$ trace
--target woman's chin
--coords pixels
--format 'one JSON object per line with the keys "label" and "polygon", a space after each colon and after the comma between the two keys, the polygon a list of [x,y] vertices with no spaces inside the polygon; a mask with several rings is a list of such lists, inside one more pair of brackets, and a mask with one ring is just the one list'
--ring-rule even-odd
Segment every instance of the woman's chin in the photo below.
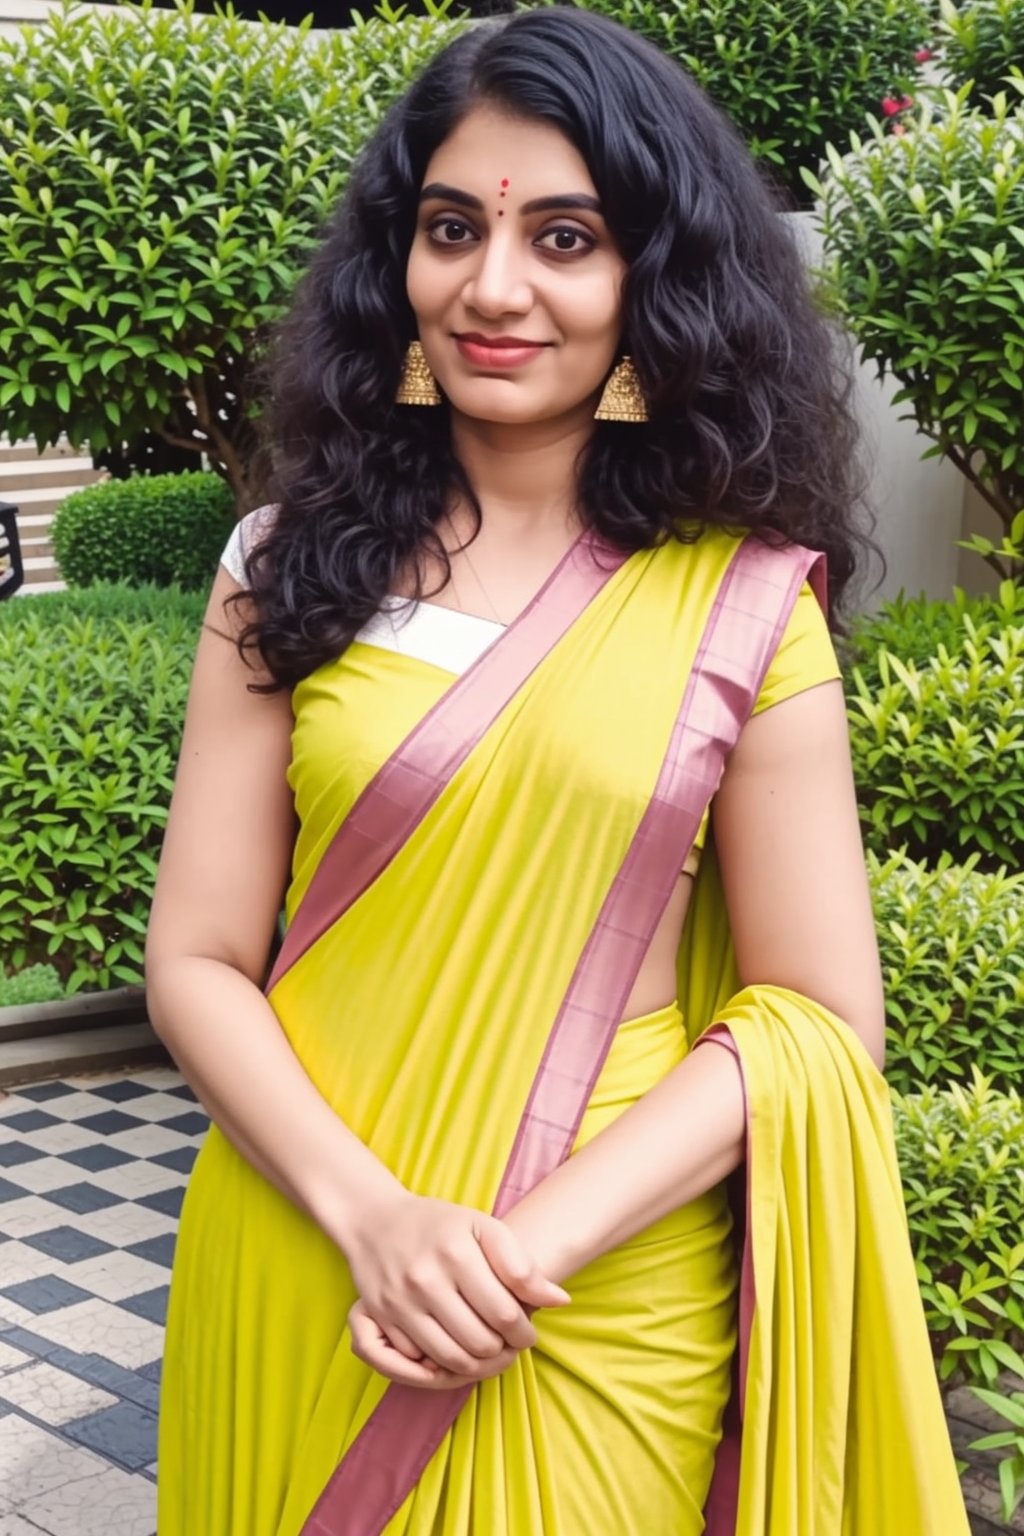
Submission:
{"label": "woman's chin", "polygon": [[[497,427],[522,428],[533,427],[560,420],[581,412],[581,403],[575,400],[566,402],[550,399],[529,399],[525,395],[517,399],[504,399],[486,398],[482,390],[470,396],[465,391],[453,391],[449,398],[453,414],[466,420]],[[583,404],[588,406],[587,414],[593,414],[587,402]]]}

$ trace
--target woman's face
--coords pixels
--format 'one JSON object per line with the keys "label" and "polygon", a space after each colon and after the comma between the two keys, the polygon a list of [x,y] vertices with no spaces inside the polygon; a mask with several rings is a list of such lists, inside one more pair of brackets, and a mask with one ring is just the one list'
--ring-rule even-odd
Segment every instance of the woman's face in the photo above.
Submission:
{"label": "woman's face", "polygon": [[435,153],[426,170],[416,230],[407,268],[407,289],[428,363],[456,412],[492,423],[528,424],[579,412],[590,416],[599,390],[620,349],[621,288],[626,269],[602,217],[594,185],[581,155],[557,129],[538,121],[510,116],[484,105],[471,112]]}

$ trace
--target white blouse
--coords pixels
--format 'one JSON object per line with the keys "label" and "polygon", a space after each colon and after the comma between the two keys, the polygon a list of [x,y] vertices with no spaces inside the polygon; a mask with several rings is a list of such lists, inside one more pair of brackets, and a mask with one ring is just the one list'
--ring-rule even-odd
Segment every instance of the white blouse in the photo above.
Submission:
{"label": "white blouse", "polygon": [[[416,601],[395,595],[385,595],[379,610],[355,636],[355,640],[417,658],[455,674],[463,673],[506,628],[501,623],[459,611],[425,600]],[[256,509],[235,526],[220,562],[238,582],[244,584],[244,550],[263,509]]]}

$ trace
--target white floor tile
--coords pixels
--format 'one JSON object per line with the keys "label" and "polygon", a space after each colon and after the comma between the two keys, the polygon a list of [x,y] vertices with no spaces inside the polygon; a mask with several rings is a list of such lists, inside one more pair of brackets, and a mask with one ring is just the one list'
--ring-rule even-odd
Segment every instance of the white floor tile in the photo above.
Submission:
{"label": "white floor tile", "polygon": [[105,1138],[106,1145],[141,1158],[151,1157],[192,1144],[192,1138],[159,1125],[142,1125]]}
{"label": "white floor tile", "polygon": [[62,1269],[59,1261],[20,1241],[14,1240],[0,1245],[0,1283],[5,1287],[17,1285],[24,1281],[59,1273]]}
{"label": "white floor tile", "polygon": [[[101,1299],[92,1299],[36,1318],[33,1331],[57,1344],[81,1353],[95,1353],[129,1369],[135,1369],[158,1358],[162,1353],[163,1329],[146,1319],[138,1317]],[[0,1430],[6,1421],[0,1418]]]}
{"label": "white floor tile", "polygon": [[79,1230],[118,1247],[126,1247],[134,1243],[175,1231],[177,1224],[173,1217],[129,1202],[123,1202],[98,1211],[81,1214],[68,1212],[64,1222]]}
{"label": "white floor tile", "polygon": [[29,1501],[67,1485],[102,1473],[108,1464],[100,1457],[89,1451],[72,1448],[63,1440],[15,1414],[9,1414],[0,1420],[0,1490],[7,1512],[22,1512],[31,1519],[24,1507]]}
{"label": "white floor tile", "polygon": [[36,1314],[5,1297],[0,1296],[0,1327],[7,1328],[20,1327],[32,1330],[36,1319]]}
{"label": "white floor tile", "polygon": [[125,1199],[137,1200],[142,1196],[184,1186],[187,1175],[159,1164],[140,1159],[135,1161],[90,1174],[89,1181]]}
{"label": "white floor tile", "polygon": [[117,1397],[45,1362],[40,1362],[22,1370],[0,1377],[0,1396],[20,1409],[51,1425],[57,1426],[113,1406],[119,1401]]}
{"label": "white floor tile", "polygon": [[107,1301],[114,1302],[168,1284],[169,1272],[166,1267],[152,1263],[136,1255],[117,1250],[63,1267],[62,1278]]}
{"label": "white floor tile", "polygon": [[119,1082],[136,1075],[122,1070],[80,1074],[62,1079],[66,1084],[74,1088],[89,1091],[99,1086],[104,1086],[114,1082]]}
{"label": "white floor tile", "polygon": [[118,1104],[116,1107],[147,1122],[156,1123],[187,1113],[196,1107],[190,1102],[168,1093],[158,1091]]}
{"label": "white floor tile", "polygon": [[[39,1233],[67,1223],[67,1212],[37,1195],[29,1195],[21,1199],[4,1202],[0,1207],[0,1220],[4,1234],[11,1238],[18,1238]],[[75,1180],[68,1178],[69,1183]]]}
{"label": "white floor tile", "polygon": [[108,1101],[91,1093],[80,1090],[45,1102],[36,1106],[58,1118],[67,1121],[77,1121],[85,1117],[101,1113],[120,1106],[112,1104]]}
{"label": "white floor tile", "polygon": [[[12,1371],[31,1364],[33,1360],[32,1356],[0,1339],[0,1377]],[[3,1396],[3,1392],[0,1388],[0,1396]]]}
{"label": "white floor tile", "polygon": [[70,1484],[30,1501],[23,1507],[25,1515],[38,1527],[52,1536],[153,1536],[156,1523],[156,1487],[146,1479],[109,1466],[105,1472]]}
{"label": "white floor tile", "polygon": [[62,1122],[41,1129],[24,1133],[21,1138],[27,1144],[45,1152],[57,1154],[96,1144],[97,1134],[71,1122]]}
{"label": "white floor tile", "polygon": [[[59,1157],[49,1156],[18,1165],[10,1171],[15,1175],[14,1182],[33,1193],[44,1194],[53,1189],[64,1187],[71,1183],[88,1180],[90,1176]],[[6,1231],[2,1205],[0,1206],[0,1221]]]}
{"label": "white floor tile", "polygon": [[0,1536],[40,1536],[40,1527],[25,1521],[15,1514],[0,1514]]}
{"label": "white floor tile", "polygon": [[4,1120],[10,1116],[42,1107],[38,1103],[21,1097],[16,1093],[0,1093],[0,1129],[2,1129]]}
{"label": "white floor tile", "polygon": [[181,1074],[176,1068],[169,1066],[153,1066],[131,1072],[132,1080],[155,1088],[166,1089],[180,1086],[183,1081]]}

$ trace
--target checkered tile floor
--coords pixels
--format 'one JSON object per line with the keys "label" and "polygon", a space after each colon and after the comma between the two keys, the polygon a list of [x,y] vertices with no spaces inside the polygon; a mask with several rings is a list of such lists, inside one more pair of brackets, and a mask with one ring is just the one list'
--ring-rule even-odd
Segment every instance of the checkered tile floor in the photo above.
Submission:
{"label": "checkered tile floor", "polygon": [[101,1074],[35,1085],[0,1094],[0,1536],[152,1536],[155,1529],[156,1424],[163,1329],[177,1219],[189,1170],[209,1122],[174,1069],[157,1067],[124,1074]]}

